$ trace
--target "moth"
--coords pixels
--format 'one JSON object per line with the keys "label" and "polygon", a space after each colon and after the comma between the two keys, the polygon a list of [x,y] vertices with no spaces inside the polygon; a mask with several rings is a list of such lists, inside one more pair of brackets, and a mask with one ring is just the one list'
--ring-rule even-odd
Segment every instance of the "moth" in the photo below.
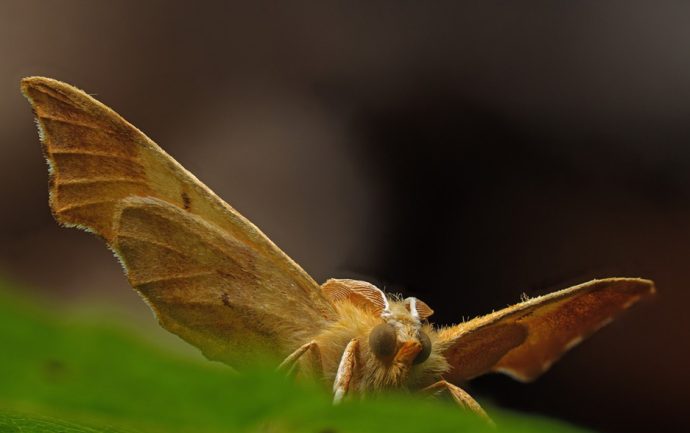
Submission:
{"label": "moth", "polygon": [[543,374],[563,354],[639,300],[655,293],[653,281],[636,278],[611,278],[595,280],[533,299],[451,326],[434,326],[428,321],[434,310],[420,299],[387,294],[369,282],[333,278],[320,285],[258,229],[129,122],[91,96],[67,84],[45,77],[28,77],[21,81],[21,89],[33,108],[50,176],[50,207],[58,223],[92,232],[104,240],[120,261],[132,286],[148,303],[162,326],[200,349],[206,357],[240,368],[260,353],[270,353],[283,360],[279,367],[318,377],[332,387],[335,403],[352,394],[365,394],[396,388],[434,393],[447,392],[460,405],[488,419],[480,405],[460,387],[465,381],[490,372],[501,372],[526,383]]}

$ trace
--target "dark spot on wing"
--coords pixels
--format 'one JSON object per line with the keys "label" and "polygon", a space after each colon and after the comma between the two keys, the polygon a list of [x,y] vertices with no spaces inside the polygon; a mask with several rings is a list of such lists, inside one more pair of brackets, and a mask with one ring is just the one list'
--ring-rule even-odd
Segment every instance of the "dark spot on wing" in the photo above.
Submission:
{"label": "dark spot on wing", "polygon": [[221,296],[222,303],[227,307],[232,308],[232,306],[230,302],[229,296],[227,293],[223,293]]}
{"label": "dark spot on wing", "polygon": [[186,210],[190,210],[191,206],[191,200],[189,196],[186,192],[183,191],[181,194],[181,198],[183,203],[183,208]]}

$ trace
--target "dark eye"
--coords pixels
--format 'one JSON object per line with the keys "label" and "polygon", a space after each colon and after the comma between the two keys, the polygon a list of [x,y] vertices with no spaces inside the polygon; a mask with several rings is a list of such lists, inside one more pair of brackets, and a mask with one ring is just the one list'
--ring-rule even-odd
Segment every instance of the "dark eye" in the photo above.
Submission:
{"label": "dark eye", "polygon": [[419,341],[422,346],[422,350],[418,353],[413,362],[413,364],[419,364],[427,360],[430,355],[432,346],[431,341],[428,335],[422,331],[419,331],[418,336]]}
{"label": "dark eye", "polygon": [[384,360],[394,356],[397,344],[397,340],[395,328],[391,324],[384,323],[374,327],[369,336],[369,345],[371,350],[377,358]]}

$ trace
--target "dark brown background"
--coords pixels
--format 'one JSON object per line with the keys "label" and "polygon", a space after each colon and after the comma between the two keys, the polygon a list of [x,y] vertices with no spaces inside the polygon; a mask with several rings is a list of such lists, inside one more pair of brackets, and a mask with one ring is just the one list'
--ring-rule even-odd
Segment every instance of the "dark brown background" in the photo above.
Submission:
{"label": "dark brown background", "polygon": [[0,273],[68,304],[99,297],[152,320],[128,286],[112,255],[92,236],[57,228],[47,208],[47,175],[28,105],[18,93],[19,78],[37,73],[70,82],[94,94],[139,127],[256,224],[319,281],[331,276],[361,276],[395,290],[417,295],[436,308],[438,322],[449,323],[515,302],[522,291],[534,295],[598,276],[643,276],[657,280],[658,299],[639,307],[572,352],[536,383],[524,386],[500,375],[475,380],[471,391],[506,407],[549,415],[608,432],[661,431],[684,424],[689,400],[690,272],[690,6],[675,2],[454,2],[450,3],[374,2],[255,3],[226,5],[222,2],[44,2],[5,0],[0,5],[0,133],[1,158]]}

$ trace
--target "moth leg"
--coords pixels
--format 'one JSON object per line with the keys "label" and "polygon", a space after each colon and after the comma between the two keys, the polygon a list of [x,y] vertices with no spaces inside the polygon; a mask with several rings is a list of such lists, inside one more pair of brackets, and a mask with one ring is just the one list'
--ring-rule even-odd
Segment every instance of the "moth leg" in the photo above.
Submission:
{"label": "moth leg", "polygon": [[422,392],[424,392],[436,395],[445,390],[447,390],[455,402],[462,407],[467,409],[474,413],[486,421],[491,425],[495,425],[491,419],[482,408],[476,400],[471,397],[468,393],[459,387],[450,383],[445,380],[441,380],[423,389]]}
{"label": "moth leg", "polygon": [[276,370],[281,371],[285,371],[289,374],[292,373],[296,366],[298,361],[307,351],[311,351],[312,359],[312,364],[313,370],[317,377],[323,377],[323,369],[321,353],[318,344],[314,341],[304,344],[283,360]]}
{"label": "moth leg", "polygon": [[334,397],[333,398],[333,403],[338,404],[349,391],[351,382],[355,371],[355,367],[357,359],[359,344],[357,339],[352,339],[346,347],[341,358],[333,386]]}

